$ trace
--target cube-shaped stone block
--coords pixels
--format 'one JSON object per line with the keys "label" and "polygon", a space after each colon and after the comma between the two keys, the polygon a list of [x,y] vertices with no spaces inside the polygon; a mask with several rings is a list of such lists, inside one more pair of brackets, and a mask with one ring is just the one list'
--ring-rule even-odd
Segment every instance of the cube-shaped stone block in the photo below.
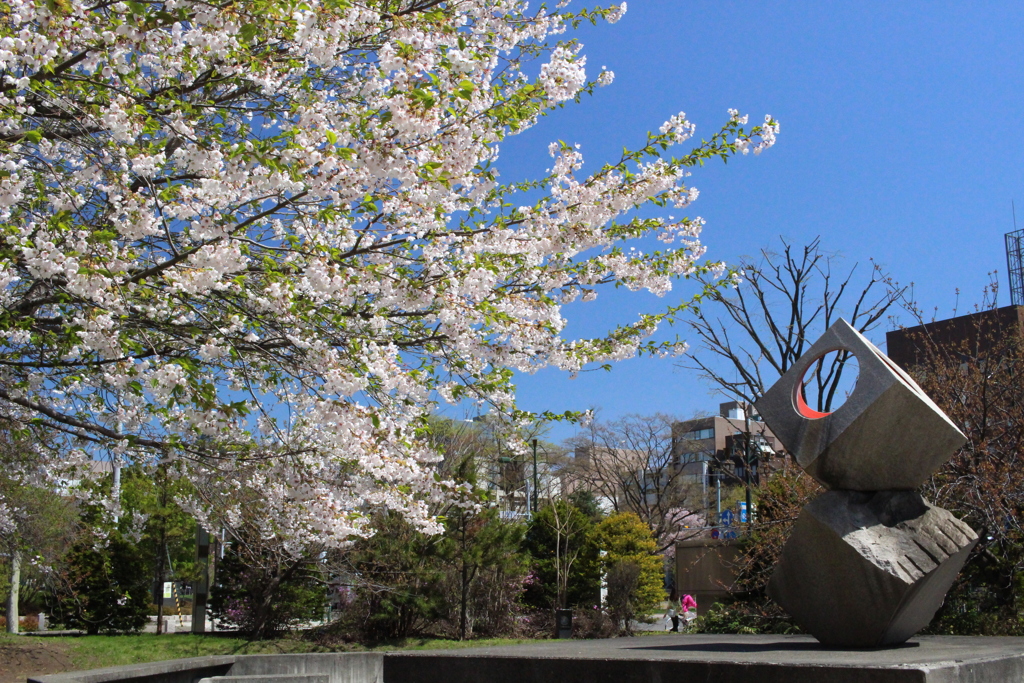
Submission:
{"label": "cube-shaped stone block", "polygon": [[[919,387],[915,381],[844,320],[839,320],[754,404],[766,424],[807,472],[828,488],[865,491],[910,490],[919,486],[966,442],[966,437]],[[859,374],[855,388],[843,404],[830,413],[819,413],[807,407],[802,386],[805,376],[817,360],[829,352],[841,350],[853,353],[859,364]]]}
{"label": "cube-shaped stone block", "polygon": [[803,508],[768,585],[768,593],[805,630],[827,645],[847,647],[873,647],[902,643],[929,623],[978,538],[973,530],[946,510],[930,505],[915,491],[855,492],[851,491],[828,491]]}

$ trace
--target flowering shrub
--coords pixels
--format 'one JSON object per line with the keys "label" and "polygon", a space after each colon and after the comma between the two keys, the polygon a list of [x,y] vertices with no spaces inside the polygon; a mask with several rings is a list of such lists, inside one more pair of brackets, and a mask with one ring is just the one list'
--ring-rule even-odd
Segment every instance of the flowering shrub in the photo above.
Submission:
{"label": "flowering shrub", "polygon": [[[19,617],[19,632],[30,632],[38,630],[38,617],[34,615],[27,616]],[[5,616],[0,616],[0,630],[5,630],[7,625],[7,620]]]}
{"label": "flowering shrub", "polygon": [[221,623],[235,628],[253,639],[273,638],[283,632],[324,618],[328,598],[324,587],[324,571],[309,554],[293,555],[283,552],[279,545],[245,533],[234,539],[218,562],[216,584],[212,589],[208,603],[211,616]]}
{"label": "flowering shrub", "polygon": [[[779,126],[771,119],[751,130],[735,111],[722,130],[687,154],[670,158],[665,150],[690,138],[694,126],[680,113],[634,150],[586,175],[578,148],[553,142],[549,175],[524,184],[499,185],[496,165],[502,140],[533,125],[542,113],[613,79],[609,71],[591,81],[578,42],[545,42],[584,20],[615,22],[626,9],[531,9],[518,0],[421,1],[284,0],[111,2],[8,0],[0,27],[0,293],[3,304],[0,397],[5,412],[132,458],[178,458],[202,491],[189,504],[209,529],[212,509],[229,525],[238,515],[237,490],[254,491],[266,509],[267,535],[337,544],[370,532],[368,508],[398,510],[426,530],[438,531],[426,503],[445,494],[427,466],[436,456],[418,437],[436,400],[485,402],[516,417],[511,369],[529,372],[551,365],[574,373],[585,365],[680,347],[644,342],[676,309],[645,316],[598,339],[564,340],[562,305],[595,296],[598,284],[619,284],[664,295],[676,277],[702,272],[701,220],[633,213],[645,204],[687,206],[698,194],[684,182],[690,168],[708,159],[772,146]],[[660,236],[667,248],[644,254],[623,246],[646,235]],[[530,58],[544,60],[535,79],[522,71]],[[525,190],[535,201],[515,200]]]}

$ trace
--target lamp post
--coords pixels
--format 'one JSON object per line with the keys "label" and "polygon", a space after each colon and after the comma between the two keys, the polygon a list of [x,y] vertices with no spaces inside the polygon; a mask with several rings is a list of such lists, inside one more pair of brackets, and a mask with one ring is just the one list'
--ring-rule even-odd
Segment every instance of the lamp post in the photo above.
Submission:
{"label": "lamp post", "polygon": [[752,528],[753,522],[752,496],[751,489],[752,476],[751,475],[751,441],[752,439],[750,425],[750,405],[744,402],[745,432],[745,468],[746,502],[747,522],[748,530]]}
{"label": "lamp post", "polygon": [[537,500],[539,492],[538,481],[537,449],[538,445],[538,441],[535,437],[532,441],[533,469],[533,490],[532,507],[531,512],[536,513],[537,511]]}

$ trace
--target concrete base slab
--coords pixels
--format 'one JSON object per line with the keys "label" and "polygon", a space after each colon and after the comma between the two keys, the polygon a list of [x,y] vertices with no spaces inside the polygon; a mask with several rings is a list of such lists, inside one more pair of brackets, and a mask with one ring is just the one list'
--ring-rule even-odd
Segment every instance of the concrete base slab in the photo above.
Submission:
{"label": "concrete base slab", "polygon": [[898,647],[867,650],[828,649],[809,636],[683,635],[677,634],[603,640],[558,642],[446,651],[387,653],[384,660],[384,683],[651,683],[669,681],[676,683],[822,683],[982,683],[1024,680],[1024,638],[933,636],[917,637]]}
{"label": "concrete base slab", "polygon": [[283,675],[325,676],[329,683],[844,683],[995,683],[1024,681],[1024,638],[972,637],[917,637],[898,647],[868,650],[847,650],[825,647],[809,636],[756,636],[671,634],[604,640],[560,640],[514,646],[425,651],[211,656],[34,677],[28,683],[197,683],[198,679],[217,676],[278,678]]}

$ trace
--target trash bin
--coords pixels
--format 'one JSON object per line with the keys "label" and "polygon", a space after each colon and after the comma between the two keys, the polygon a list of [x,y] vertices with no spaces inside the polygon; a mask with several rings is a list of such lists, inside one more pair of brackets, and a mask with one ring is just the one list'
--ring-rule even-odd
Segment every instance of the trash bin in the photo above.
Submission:
{"label": "trash bin", "polygon": [[572,609],[557,609],[555,612],[556,629],[555,638],[572,638]]}

